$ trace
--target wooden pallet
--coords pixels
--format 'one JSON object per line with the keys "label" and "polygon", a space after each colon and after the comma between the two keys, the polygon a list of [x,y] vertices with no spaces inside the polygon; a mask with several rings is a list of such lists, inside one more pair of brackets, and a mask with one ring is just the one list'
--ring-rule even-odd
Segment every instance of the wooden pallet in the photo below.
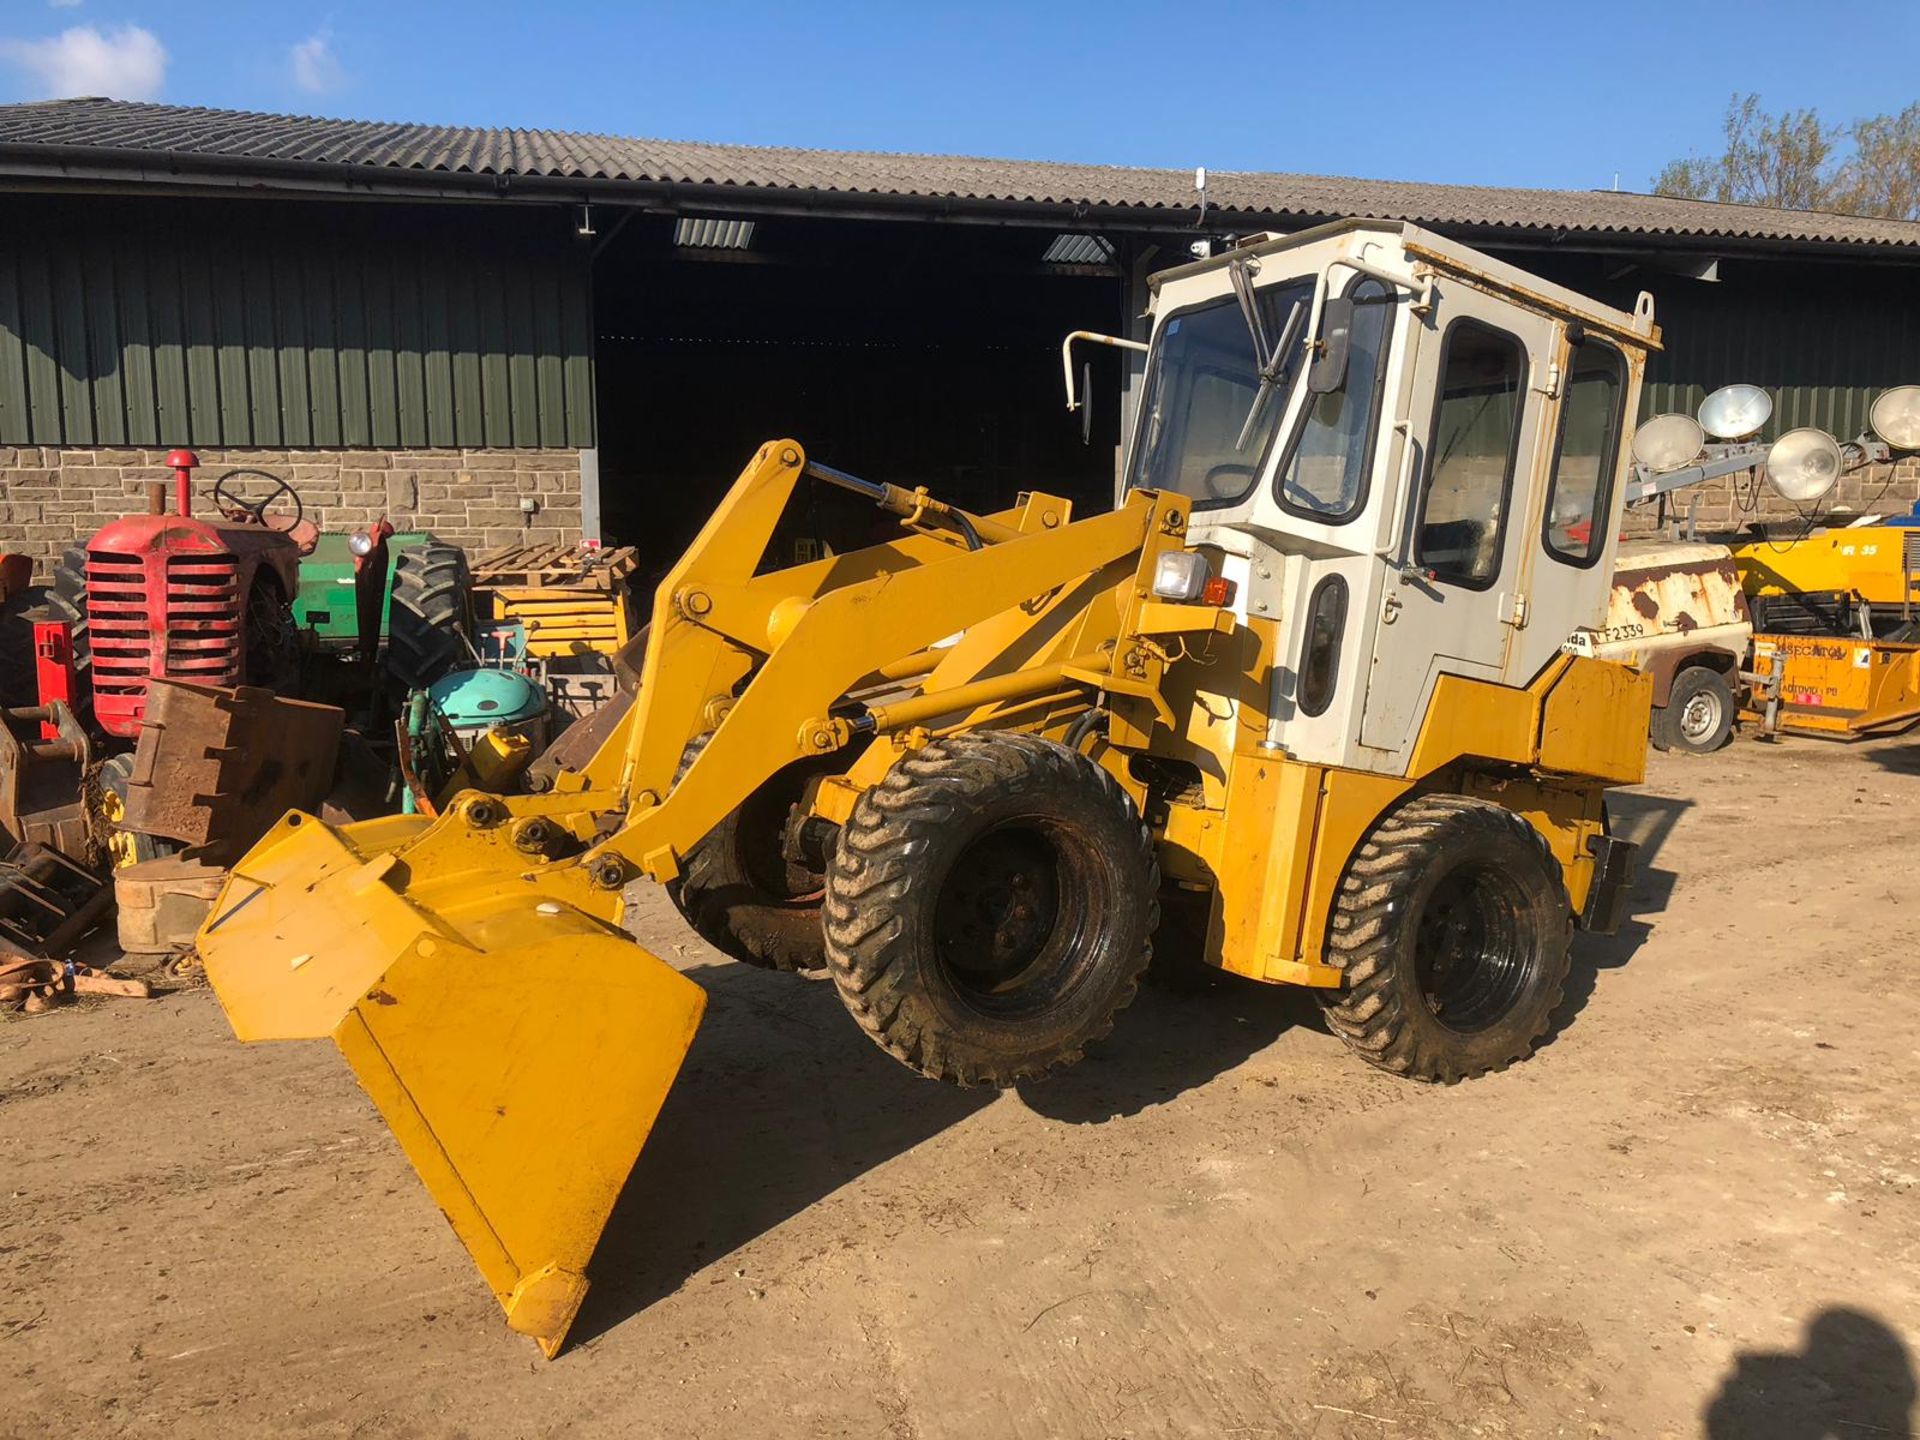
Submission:
{"label": "wooden pallet", "polygon": [[560,587],[610,592],[618,582],[624,581],[637,567],[637,551],[632,547],[593,550],[562,543],[510,546],[485,553],[471,560],[472,581],[475,589]]}

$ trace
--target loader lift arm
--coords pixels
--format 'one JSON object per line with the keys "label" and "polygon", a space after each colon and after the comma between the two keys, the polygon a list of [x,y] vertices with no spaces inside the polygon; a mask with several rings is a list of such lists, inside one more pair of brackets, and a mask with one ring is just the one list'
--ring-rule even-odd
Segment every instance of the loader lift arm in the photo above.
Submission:
{"label": "loader lift arm", "polygon": [[[764,445],[658,591],[636,703],[583,771],[554,792],[530,797],[462,793],[437,820],[401,816],[335,828],[294,811],[237,865],[198,939],[209,978],[241,1040],[333,1037],[517,1329],[556,1353],[586,1293],[585,1266],[696,1031],[705,993],[617,929],[630,879],[672,880],[687,852],[783,764],[839,751],[859,734],[902,734],[937,718],[1036,699],[1084,710],[1100,688],[1147,696],[1139,635],[1210,628],[1223,611],[1150,601],[1155,557],[1185,541],[1187,500],[1138,491],[1113,513],[1071,523],[1066,501],[1036,494],[999,516],[972,516],[925,495],[811,466],[816,478],[862,491],[905,524],[902,538],[795,568],[759,571],[774,527],[809,466],[797,442]],[[921,676],[918,695],[871,709],[846,699],[863,682]],[[676,781],[690,740],[708,741]]]}
{"label": "loader lift arm", "polygon": [[[927,683],[930,695],[981,679],[1021,633],[1043,628],[1047,609],[1032,602],[1067,594],[1063,582],[1121,566],[1146,589],[1158,550],[1181,543],[1186,502],[1139,491],[1116,512],[1069,524],[1065,502],[1036,495],[1005,517],[975,517],[899,487],[852,483],[906,523],[936,530],[796,568],[753,574],[795,485],[809,471],[837,485],[853,481],[841,472],[806,465],[797,443],[765,446],[656,594],[650,644],[614,789],[627,800],[625,824],[581,859],[604,889],[623,884],[637,872],[664,882],[676,874],[676,860],[750,793],[759,779],[793,760],[839,750],[858,732],[909,721],[919,710],[880,719],[845,713],[839,702],[864,678],[928,651],[934,642],[1013,612],[1019,617],[942,659]],[[1074,604],[1062,610],[1073,628],[1051,672],[1023,652],[1008,684],[1035,694],[1059,682],[1061,664],[1104,665],[1129,609],[1119,596],[1102,617]],[[688,740],[711,729],[713,737],[677,785],[674,778]],[[586,772],[594,781],[610,778],[598,757]]]}

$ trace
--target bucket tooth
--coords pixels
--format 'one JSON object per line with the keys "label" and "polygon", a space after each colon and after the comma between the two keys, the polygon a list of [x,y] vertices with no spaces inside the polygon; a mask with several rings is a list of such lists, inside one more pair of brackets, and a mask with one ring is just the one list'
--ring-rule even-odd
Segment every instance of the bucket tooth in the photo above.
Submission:
{"label": "bucket tooth", "polygon": [[395,853],[424,823],[377,821],[336,830],[310,817],[287,817],[238,867],[199,936],[208,975],[240,1039],[332,1037],[504,1309],[509,1326],[556,1354],[587,1290],[587,1261],[688,1050],[705,1004],[703,990],[605,923],[518,882],[476,873],[469,889],[453,878],[434,882],[432,908],[408,898],[406,861]]}

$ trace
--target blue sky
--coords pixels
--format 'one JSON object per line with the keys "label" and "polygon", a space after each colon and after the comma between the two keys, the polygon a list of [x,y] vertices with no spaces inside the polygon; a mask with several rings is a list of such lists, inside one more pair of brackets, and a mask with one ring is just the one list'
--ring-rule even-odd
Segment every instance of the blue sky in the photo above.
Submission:
{"label": "blue sky", "polygon": [[1877,59],[1920,52],[1920,3],[1719,3],[1355,4],[764,4],[733,0],[686,6],[551,0],[535,4],[339,0],[312,7],[219,0],[0,0],[0,101],[99,91],[166,102],[382,119],[557,128],[744,143],[946,152],[1104,163],[1299,171],[1496,184],[1644,189],[1667,158],[1714,147],[1730,93],[1757,90],[1768,107],[1813,106],[1835,119],[1905,107],[1920,96],[1910,67]]}

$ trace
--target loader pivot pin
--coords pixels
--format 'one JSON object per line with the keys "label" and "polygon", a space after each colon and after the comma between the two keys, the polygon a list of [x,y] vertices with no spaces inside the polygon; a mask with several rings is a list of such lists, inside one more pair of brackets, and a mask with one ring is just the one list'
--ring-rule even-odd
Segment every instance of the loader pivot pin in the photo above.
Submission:
{"label": "loader pivot pin", "polygon": [[557,827],[543,817],[535,816],[524,820],[513,828],[510,839],[516,850],[528,854],[543,854],[548,846],[557,838]]}

